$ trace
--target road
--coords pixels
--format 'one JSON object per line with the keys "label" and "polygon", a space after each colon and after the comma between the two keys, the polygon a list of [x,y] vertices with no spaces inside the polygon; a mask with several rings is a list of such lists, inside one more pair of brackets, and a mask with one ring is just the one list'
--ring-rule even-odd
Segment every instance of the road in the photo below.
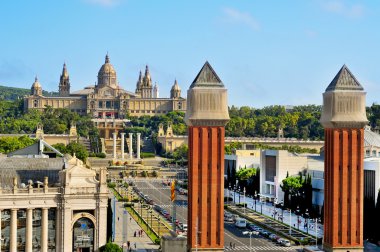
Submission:
{"label": "road", "polygon": [[[283,222],[289,224],[294,228],[298,228],[302,231],[314,236],[317,232],[318,239],[323,237],[323,224],[319,223],[315,226],[315,219],[309,219],[305,220],[301,215],[297,215],[293,212],[290,212],[286,210],[282,210],[281,208],[274,208],[273,204],[265,202],[260,202],[260,200],[256,200],[256,202],[253,198],[245,196],[245,202],[250,209],[260,212],[265,215],[273,218],[273,213],[276,212],[276,220],[279,216],[283,216]],[[231,190],[226,189],[225,196],[229,195],[235,203],[244,203],[244,195],[235,192]]]}
{"label": "road", "polygon": [[[168,212],[172,213],[172,205],[170,199],[170,186],[164,186],[161,179],[139,179],[137,180],[133,180],[137,188],[152,199],[155,203],[166,209]],[[233,223],[229,223],[225,222],[225,251],[250,251],[250,237],[242,234],[244,230],[236,228]],[[262,237],[253,235],[251,241],[251,251],[297,251],[295,247],[282,247]],[[187,196],[177,194],[176,218],[181,222],[187,223]],[[235,246],[235,248],[231,248],[230,245]]]}

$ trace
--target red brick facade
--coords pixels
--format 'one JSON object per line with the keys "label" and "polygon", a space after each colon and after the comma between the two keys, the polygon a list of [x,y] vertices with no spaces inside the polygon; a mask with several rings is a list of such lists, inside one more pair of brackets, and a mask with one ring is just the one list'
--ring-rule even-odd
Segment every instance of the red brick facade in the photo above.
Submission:
{"label": "red brick facade", "polygon": [[[224,244],[224,194],[223,190],[224,186],[224,142],[225,128],[222,126],[189,126],[189,179],[188,220],[188,247],[191,251],[198,247],[198,250],[223,250]],[[195,236],[198,229],[198,238]]]}
{"label": "red brick facade", "polygon": [[325,178],[324,191],[325,195],[324,210],[324,243],[326,251],[336,251],[340,250],[349,251],[359,251],[363,246],[363,175],[364,137],[364,130],[360,128],[355,128],[351,129],[345,128],[339,128],[333,129],[329,128],[325,128]]}

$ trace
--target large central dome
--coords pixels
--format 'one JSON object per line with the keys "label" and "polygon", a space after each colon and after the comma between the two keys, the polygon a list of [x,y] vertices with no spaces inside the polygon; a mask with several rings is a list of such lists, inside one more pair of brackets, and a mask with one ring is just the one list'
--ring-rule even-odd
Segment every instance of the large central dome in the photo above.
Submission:
{"label": "large central dome", "polygon": [[108,54],[107,54],[105,58],[105,62],[100,69],[98,73],[98,86],[99,88],[103,87],[108,86],[115,88],[117,87],[116,76],[116,72],[113,66],[110,62]]}

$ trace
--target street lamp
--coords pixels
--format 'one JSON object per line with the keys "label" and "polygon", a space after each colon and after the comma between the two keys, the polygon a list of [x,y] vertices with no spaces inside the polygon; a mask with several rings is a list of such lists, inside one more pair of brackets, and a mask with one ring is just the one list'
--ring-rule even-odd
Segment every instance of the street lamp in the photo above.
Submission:
{"label": "street lamp", "polygon": [[262,214],[262,206],[263,204],[261,194],[258,194],[260,198],[261,214]]}
{"label": "street lamp", "polygon": [[298,204],[296,211],[297,219],[297,228],[299,231],[299,227],[300,219],[299,221],[300,209]]}
{"label": "street lamp", "polygon": [[281,200],[280,204],[282,212],[281,217],[282,223],[283,221],[284,207],[284,202],[282,201]]}
{"label": "street lamp", "polygon": [[243,195],[244,199],[244,216],[246,213],[246,200],[245,196],[246,190],[244,186],[243,193],[244,197]]}
{"label": "street lamp", "polygon": [[306,209],[305,214],[305,220],[306,230],[308,234],[308,222],[309,214],[308,209]]}
{"label": "street lamp", "polygon": [[276,215],[277,211],[276,210],[277,198],[274,198],[273,205],[273,218],[276,219]]}
{"label": "street lamp", "polygon": [[158,216],[158,234],[160,237],[160,216]]}
{"label": "street lamp", "polygon": [[231,183],[229,183],[229,196],[228,201],[231,205],[230,198],[231,200]]}
{"label": "street lamp", "polygon": [[255,190],[255,196],[254,194],[255,200],[255,213],[256,211],[256,204],[257,196],[257,192]]}
{"label": "street lamp", "polygon": [[239,206],[240,204],[240,200],[241,196],[240,191],[240,187],[239,185],[237,192],[238,190],[239,198]]}
{"label": "street lamp", "polygon": [[250,239],[250,247],[249,245],[250,250],[248,251],[252,251],[251,240],[252,234],[255,233],[256,235],[256,232],[250,231],[243,231],[243,233],[242,231],[243,235],[249,235]]}

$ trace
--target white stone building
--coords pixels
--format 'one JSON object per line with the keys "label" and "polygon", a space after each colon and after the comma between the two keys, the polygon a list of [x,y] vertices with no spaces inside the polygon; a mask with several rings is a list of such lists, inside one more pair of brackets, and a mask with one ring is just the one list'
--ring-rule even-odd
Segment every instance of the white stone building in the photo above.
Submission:
{"label": "white stone building", "polygon": [[[50,186],[47,175],[42,181],[34,184],[30,180],[28,185],[21,183],[19,175],[14,177],[12,185],[6,183],[1,185],[0,194],[1,238],[0,251],[25,251],[30,252],[35,251],[50,252],[55,251],[59,252],[82,251],[98,251],[99,247],[106,243],[107,216],[108,192],[106,182],[106,168],[101,168],[98,177],[95,172],[85,167],[82,162],[75,157],[64,159],[64,167],[60,170],[51,171],[59,174],[58,182]],[[33,158],[12,157],[10,162],[0,162],[2,172],[13,169],[1,164],[12,163],[16,176],[18,168],[25,173],[34,173],[40,169],[28,164],[28,160],[33,160]],[[42,163],[48,163],[50,159],[56,161],[56,159],[41,158]]]}

